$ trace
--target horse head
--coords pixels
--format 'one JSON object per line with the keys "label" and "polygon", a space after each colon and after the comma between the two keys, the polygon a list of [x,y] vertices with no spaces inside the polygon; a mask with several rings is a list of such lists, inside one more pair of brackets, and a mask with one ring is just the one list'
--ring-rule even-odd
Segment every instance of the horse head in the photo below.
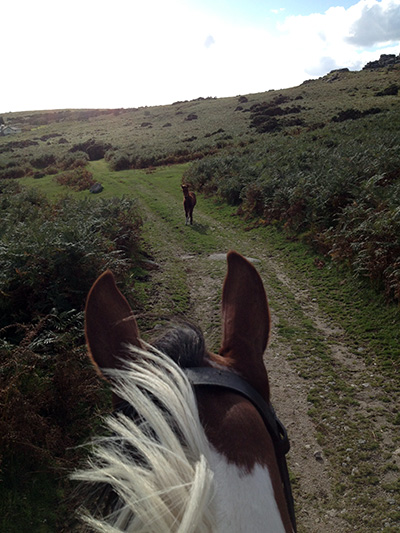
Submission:
{"label": "horse head", "polygon": [[[253,265],[234,251],[227,255],[228,269],[222,292],[222,313],[223,331],[221,347],[217,354],[207,351],[201,330],[190,324],[184,324],[168,331],[151,346],[142,340],[134,315],[127,301],[118,289],[111,273],[107,272],[96,281],[87,298],[85,331],[90,356],[98,372],[112,383],[115,413],[107,421],[112,433],[95,450],[95,458],[90,468],[74,474],[76,478],[107,487],[108,498],[100,491],[102,502],[96,501],[97,508],[108,509],[99,516],[86,518],[93,528],[100,530],[105,524],[114,527],[113,531],[190,532],[252,532],[289,533],[293,530],[285,498],[274,433],[268,425],[270,390],[263,357],[269,338],[270,317],[266,294],[260,277]],[[229,376],[240,384],[231,386]]]}

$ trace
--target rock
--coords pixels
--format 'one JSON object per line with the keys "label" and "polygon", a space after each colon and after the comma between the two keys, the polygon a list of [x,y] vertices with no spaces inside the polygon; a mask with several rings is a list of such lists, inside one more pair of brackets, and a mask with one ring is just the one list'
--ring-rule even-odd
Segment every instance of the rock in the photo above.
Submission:
{"label": "rock", "polygon": [[314,458],[319,462],[323,462],[323,456],[322,451],[318,450],[314,452]]}
{"label": "rock", "polygon": [[344,73],[349,72],[349,68],[341,68],[337,69],[331,70],[329,74],[338,73]]}
{"label": "rock", "polygon": [[143,259],[142,262],[143,267],[147,270],[158,270],[162,267],[159,264],[152,260],[147,259]]}
{"label": "rock", "polygon": [[398,64],[400,64],[400,53],[397,57],[395,54],[382,54],[379,59],[379,60],[368,62],[363,68],[363,70],[368,70],[372,69],[389,67]]}
{"label": "rock", "polygon": [[90,187],[89,192],[93,194],[97,194],[102,192],[104,188],[103,187],[100,183],[96,183]]}
{"label": "rock", "polygon": [[[214,253],[208,256],[210,260],[221,261],[225,261],[227,256],[227,254],[223,253]],[[259,263],[262,262],[258,259],[250,257],[246,257],[247,260],[252,263]]]}

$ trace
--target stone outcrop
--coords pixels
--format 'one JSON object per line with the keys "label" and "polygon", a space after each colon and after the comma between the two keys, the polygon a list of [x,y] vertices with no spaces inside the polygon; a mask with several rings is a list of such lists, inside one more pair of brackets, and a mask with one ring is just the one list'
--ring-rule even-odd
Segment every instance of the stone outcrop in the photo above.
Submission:
{"label": "stone outcrop", "polygon": [[363,68],[363,70],[369,70],[373,69],[390,67],[396,65],[400,65],[400,53],[397,57],[395,54],[382,54],[379,59],[379,60],[368,62]]}

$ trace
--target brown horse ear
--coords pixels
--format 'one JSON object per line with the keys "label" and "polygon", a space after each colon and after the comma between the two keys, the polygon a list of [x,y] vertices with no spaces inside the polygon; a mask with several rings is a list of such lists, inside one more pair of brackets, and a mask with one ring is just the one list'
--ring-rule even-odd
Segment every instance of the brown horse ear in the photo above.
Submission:
{"label": "brown horse ear", "polygon": [[141,347],[138,328],[132,311],[127,301],[117,287],[112,273],[108,270],[98,278],[92,287],[87,298],[85,313],[85,333],[90,357],[101,375],[103,375],[102,369],[114,369],[123,367],[122,356],[127,357],[123,344],[130,344]]}
{"label": "brown horse ear", "polygon": [[220,354],[225,358],[231,367],[235,369],[265,397],[269,400],[269,392],[268,379],[263,360],[263,355],[268,342],[270,327],[270,314],[266,294],[261,278],[253,265],[238,253],[232,251],[227,255],[228,269],[223,288],[222,302],[223,338]]}

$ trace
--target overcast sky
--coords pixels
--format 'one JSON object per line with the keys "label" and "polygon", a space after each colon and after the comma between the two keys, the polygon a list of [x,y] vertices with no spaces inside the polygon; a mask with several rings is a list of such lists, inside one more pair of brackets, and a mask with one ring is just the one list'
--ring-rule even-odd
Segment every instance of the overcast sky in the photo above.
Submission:
{"label": "overcast sky", "polygon": [[301,84],[304,80],[321,76],[333,69],[347,67],[351,70],[360,70],[368,61],[376,59],[383,53],[400,54],[400,0],[324,0],[320,1],[300,0],[275,1],[265,0],[3,0],[0,4],[1,37],[0,56],[0,112],[73,108],[111,108],[148,106],[211,96],[223,97],[291,87]]}

